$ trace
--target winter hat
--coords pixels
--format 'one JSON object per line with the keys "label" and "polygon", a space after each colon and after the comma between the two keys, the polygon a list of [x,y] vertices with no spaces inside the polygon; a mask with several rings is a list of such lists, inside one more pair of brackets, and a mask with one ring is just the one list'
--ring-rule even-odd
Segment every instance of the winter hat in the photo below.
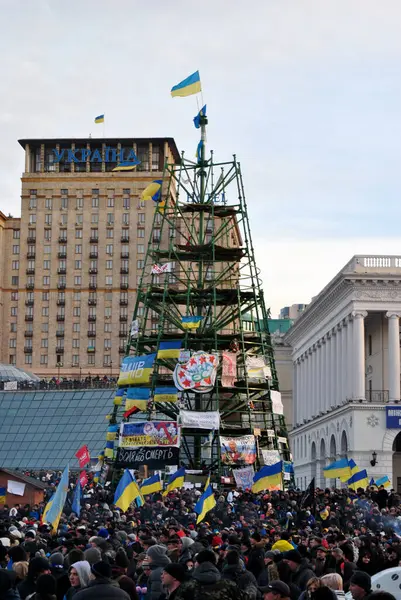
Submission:
{"label": "winter hat", "polygon": [[265,557],[263,558],[270,559],[274,560],[276,556],[276,553],[273,551],[266,551],[264,556]]}
{"label": "winter hat", "polygon": [[84,552],[78,548],[74,548],[69,551],[67,556],[65,560],[67,566],[71,566],[72,564],[76,562],[81,561],[84,559]]}
{"label": "winter hat", "polygon": [[110,579],[112,574],[112,570],[110,564],[104,561],[100,561],[92,565],[91,570],[93,574],[97,577],[105,579]]}
{"label": "winter hat", "polygon": [[290,589],[286,583],[279,580],[275,580],[277,581],[272,581],[269,585],[262,587],[258,588],[262,594],[266,593],[271,592],[278,594],[282,597],[290,597]]}
{"label": "winter hat", "polygon": [[166,547],[159,545],[154,545],[150,547],[149,547],[146,553],[148,557],[150,557],[153,561],[157,561],[161,556],[165,556],[166,554]]}
{"label": "winter hat", "polygon": [[73,568],[77,571],[81,587],[87,587],[90,582],[91,578],[91,567],[88,561],[84,560],[82,561],[78,561],[71,565],[70,570]]}
{"label": "winter hat", "polygon": [[56,579],[52,575],[48,574],[43,574],[38,577],[36,584],[36,593],[42,597],[45,598],[56,594]]}
{"label": "winter hat", "polygon": [[8,552],[9,557],[12,559],[13,563],[15,563],[28,560],[27,559],[27,555],[23,547],[19,545],[18,546],[14,546],[9,549]]}
{"label": "winter hat", "polygon": [[125,551],[123,548],[119,548],[116,553],[115,560],[115,564],[119,567],[124,568],[128,568],[129,564],[129,560]]}
{"label": "winter hat", "polygon": [[273,550],[278,550],[281,552],[285,552],[293,550],[293,546],[287,540],[281,539],[279,540],[273,544],[272,549]]}
{"label": "winter hat", "polygon": [[34,539],[36,536],[36,532],[33,530],[28,530],[25,534],[25,538],[29,538]]}
{"label": "winter hat", "polygon": [[83,554],[84,555],[84,559],[90,563],[92,565],[100,561],[102,556],[100,551],[99,548],[92,547],[85,550]]}
{"label": "winter hat", "polygon": [[178,581],[181,582],[186,581],[184,580],[188,577],[186,575],[186,571],[184,566],[178,563],[173,563],[166,565],[164,568],[164,572],[168,574]]}
{"label": "winter hat", "polygon": [[97,535],[102,538],[107,539],[109,538],[109,533],[107,529],[105,528],[100,528]]}
{"label": "winter hat", "polygon": [[283,558],[286,560],[291,561],[300,565],[302,561],[302,557],[298,550],[293,549],[286,552],[285,551]]}
{"label": "winter hat", "polygon": [[354,584],[363,589],[367,592],[370,592],[371,588],[371,578],[366,572],[360,571],[355,571],[352,575],[350,580],[350,584]]}
{"label": "winter hat", "polygon": [[54,552],[49,558],[50,565],[54,567],[59,566],[57,567],[62,567],[64,564],[64,558],[61,552]]}

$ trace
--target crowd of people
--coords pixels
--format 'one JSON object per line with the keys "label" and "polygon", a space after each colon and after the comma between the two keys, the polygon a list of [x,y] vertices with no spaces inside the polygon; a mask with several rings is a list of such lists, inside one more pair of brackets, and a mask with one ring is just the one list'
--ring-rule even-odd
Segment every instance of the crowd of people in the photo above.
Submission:
{"label": "crowd of people", "polygon": [[[115,388],[117,380],[117,378],[105,376],[100,377],[98,376],[89,376],[82,378],[52,377],[52,378],[37,380],[20,380],[15,382],[18,390],[50,390],[87,389],[100,389]],[[0,380],[0,390],[7,390],[7,380]]]}
{"label": "crowd of people", "polygon": [[[96,486],[91,480],[84,491],[79,518],[72,510],[69,498],[55,533],[41,519],[46,502],[31,506],[3,506],[0,516],[0,600],[147,600],[342,600],[349,591],[354,600],[391,600],[395,597],[384,589],[372,591],[371,577],[382,570],[401,565],[401,498],[393,491],[372,488],[364,491],[318,489],[311,494],[295,490],[254,494],[248,491],[225,490],[216,492],[216,505],[198,525],[194,506],[201,492],[197,489],[176,489],[164,497],[159,492],[146,497],[142,507],[133,503],[125,514],[113,505],[113,492],[107,487]],[[50,495],[60,474],[35,474],[48,482]]]}

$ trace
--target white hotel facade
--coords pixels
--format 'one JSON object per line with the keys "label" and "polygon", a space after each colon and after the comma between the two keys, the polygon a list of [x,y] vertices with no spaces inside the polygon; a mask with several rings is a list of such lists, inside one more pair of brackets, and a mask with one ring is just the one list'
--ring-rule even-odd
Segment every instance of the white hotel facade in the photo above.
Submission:
{"label": "white hotel facade", "polygon": [[293,428],[290,435],[295,471],[296,484],[304,489],[312,477],[316,477],[316,485],[324,487],[335,482],[323,478],[322,470],[325,465],[343,456],[354,459],[359,467],[367,469],[369,478],[388,475],[395,489],[401,489],[401,419],[392,418],[400,407],[400,328],[401,306],[401,256],[354,256],[327,286],[316,296],[286,335],[285,340],[292,348],[293,374]]}

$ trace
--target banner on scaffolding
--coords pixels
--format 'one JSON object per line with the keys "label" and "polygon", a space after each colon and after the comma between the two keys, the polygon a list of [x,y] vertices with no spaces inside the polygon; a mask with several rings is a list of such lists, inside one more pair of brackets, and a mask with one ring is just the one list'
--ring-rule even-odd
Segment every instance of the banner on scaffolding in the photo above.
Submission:
{"label": "banner on scaffolding", "polygon": [[164,468],[165,465],[179,465],[179,448],[169,446],[167,447],[157,447],[119,448],[117,449],[116,466],[122,468],[127,468],[138,469],[145,464],[150,469],[159,469]]}
{"label": "banner on scaffolding", "polygon": [[221,460],[224,464],[253,464],[256,459],[256,441],[254,435],[245,435],[247,436],[233,437],[226,437],[220,436]]}
{"label": "banner on scaffolding", "polygon": [[247,489],[251,490],[253,484],[254,470],[253,466],[249,466],[241,469],[233,469],[233,474],[236,484],[237,489],[241,489],[245,490]]}
{"label": "banner on scaffolding", "polygon": [[172,446],[179,447],[180,443],[180,437],[177,422],[167,421],[147,421],[145,422],[131,422],[121,423],[120,427],[119,444],[120,448],[155,447]]}
{"label": "banner on scaffolding", "polygon": [[218,430],[220,426],[220,415],[218,411],[211,411],[205,412],[186,410],[180,410],[179,414],[181,426],[185,428],[194,428],[210,430]]}

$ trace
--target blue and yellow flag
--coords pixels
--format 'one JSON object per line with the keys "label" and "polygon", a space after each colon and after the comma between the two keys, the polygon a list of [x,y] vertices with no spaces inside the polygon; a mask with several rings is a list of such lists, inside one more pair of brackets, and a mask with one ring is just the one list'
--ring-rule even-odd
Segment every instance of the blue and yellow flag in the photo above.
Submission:
{"label": "blue and yellow flag", "polygon": [[378,487],[383,486],[386,488],[391,486],[391,484],[390,480],[387,475],[384,476],[376,480],[375,485]]}
{"label": "blue and yellow flag", "polygon": [[181,320],[183,328],[186,329],[197,329],[200,325],[204,317],[202,316],[183,316]]}
{"label": "blue and yellow flag", "polygon": [[156,357],[156,353],[139,356],[129,356],[123,359],[120,369],[119,379],[118,380],[117,385],[142,384],[148,383],[153,372],[153,368]]}
{"label": "blue and yellow flag", "polygon": [[181,340],[172,340],[170,341],[160,342],[159,347],[157,354],[157,359],[170,358],[179,358],[181,350],[182,342]]}
{"label": "blue and yellow flag", "polygon": [[[127,390],[127,394],[125,402],[125,412],[131,411],[130,414],[134,414],[141,411],[146,411],[150,393],[150,388],[146,387],[142,388],[130,388]],[[134,408],[138,409],[134,411],[131,410]]]}
{"label": "blue and yellow flag", "polygon": [[66,499],[68,491],[69,481],[69,467],[67,466],[64,470],[61,478],[56,490],[49,509],[46,514],[46,518],[42,520],[52,526],[52,535],[56,534],[58,529],[58,525],[62,514]]}
{"label": "blue and yellow flag", "polygon": [[52,505],[54,499],[55,493],[53,493],[51,497],[47,503],[44,509],[41,520],[41,523],[46,523],[46,517]]}
{"label": "blue and yellow flag", "polygon": [[128,509],[131,503],[137,498],[142,498],[142,495],[140,491],[137,483],[130,471],[131,470],[126,469],[118,484],[115,494],[114,499],[114,504],[124,512]]}
{"label": "blue and yellow flag", "polygon": [[194,508],[195,512],[198,514],[197,521],[197,525],[205,518],[206,514],[216,506],[215,496],[211,485],[209,485],[199,499]]}
{"label": "blue and yellow flag", "polygon": [[184,97],[195,94],[201,92],[201,85],[199,71],[196,71],[171,89],[171,97]]}
{"label": "blue and yellow flag", "polygon": [[175,489],[181,489],[184,485],[185,473],[185,469],[186,468],[182,467],[172,474],[169,479],[166,488],[163,492],[163,496],[165,496],[171,491]]}
{"label": "blue and yellow flag", "polygon": [[112,172],[130,171],[134,169],[134,168],[142,162],[138,159],[135,160],[123,161],[118,164],[117,166],[112,169]]}
{"label": "blue and yellow flag", "polygon": [[199,112],[193,119],[195,128],[199,129],[201,126],[201,118],[202,116],[206,116],[206,105],[204,105]]}
{"label": "blue and yellow flag", "polygon": [[155,180],[147,186],[142,192],[141,199],[145,201],[150,200],[157,202],[159,202],[161,198],[162,180]]}
{"label": "blue and yellow flag", "polygon": [[277,489],[281,489],[282,485],[282,460],[272,465],[267,465],[263,467],[254,475],[253,482],[252,491],[255,493],[265,490]]}
{"label": "blue and yellow flag", "polygon": [[104,122],[104,114],[97,116],[94,120],[95,124],[105,123]]}
{"label": "blue and yellow flag", "polygon": [[351,469],[348,462],[348,458],[343,458],[339,460],[332,463],[323,469],[323,474],[325,478],[340,478],[343,482],[343,477],[347,482],[351,477]]}
{"label": "blue and yellow flag", "polygon": [[6,500],[6,488],[4,487],[0,487],[0,504],[5,504]]}
{"label": "blue and yellow flag", "polygon": [[320,511],[319,514],[320,518],[324,521],[325,519],[326,521],[330,514],[329,508],[327,507],[326,507]]}
{"label": "blue and yellow flag", "polygon": [[155,388],[154,393],[154,402],[177,402],[178,398],[178,392],[177,388],[170,386],[166,386],[164,387],[159,387]]}
{"label": "blue and yellow flag", "polygon": [[126,388],[119,388],[121,389],[117,389],[116,394],[114,398],[113,403],[114,405],[119,406],[122,404],[123,400],[126,390]]}
{"label": "blue and yellow flag", "polygon": [[140,490],[143,496],[157,492],[162,490],[162,485],[161,481],[160,476],[161,475],[157,474],[143,481],[142,486],[141,484]]}
{"label": "blue and yellow flag", "polygon": [[352,476],[347,482],[348,487],[354,490],[355,491],[359,488],[364,488],[364,489],[369,486],[369,481],[366,470],[362,470],[352,475]]}
{"label": "blue and yellow flag", "polygon": [[78,516],[76,517],[80,517],[81,507],[81,498],[82,494],[81,485],[79,477],[78,477],[75,489],[72,503],[71,507],[73,512]]}

